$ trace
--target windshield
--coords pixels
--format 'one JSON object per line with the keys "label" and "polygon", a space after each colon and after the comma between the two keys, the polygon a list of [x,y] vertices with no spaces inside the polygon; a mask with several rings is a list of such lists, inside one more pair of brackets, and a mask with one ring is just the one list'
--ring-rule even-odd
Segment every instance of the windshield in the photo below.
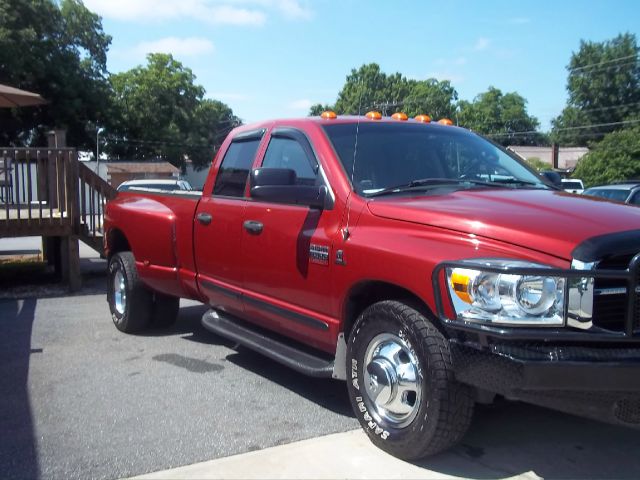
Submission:
{"label": "windshield", "polygon": [[[367,196],[398,186],[409,186],[413,188],[432,188],[436,185],[442,186],[447,178],[462,188],[481,188],[483,183],[502,184],[506,187],[512,188],[520,184],[528,187],[547,188],[540,178],[507,153],[490,142],[466,130],[443,126],[408,123],[403,124],[362,122],[345,124],[322,125],[339,158],[357,193]],[[431,178],[438,182],[427,182]]]}
{"label": "windshield", "polygon": [[594,196],[620,202],[625,202],[629,194],[629,190],[619,189],[604,189],[592,188],[594,189],[589,189],[584,192],[585,196],[586,195]]}
{"label": "windshield", "polygon": [[582,189],[583,187],[584,186],[580,183],[582,182],[574,181],[563,181],[561,186],[565,189]]}

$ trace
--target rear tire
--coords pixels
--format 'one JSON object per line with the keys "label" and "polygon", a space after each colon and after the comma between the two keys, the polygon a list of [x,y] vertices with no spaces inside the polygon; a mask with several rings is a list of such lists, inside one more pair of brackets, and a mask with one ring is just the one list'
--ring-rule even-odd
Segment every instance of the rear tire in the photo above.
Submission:
{"label": "rear tire", "polygon": [[375,445],[396,457],[407,460],[415,460],[444,451],[460,441],[470,425],[474,403],[471,388],[456,381],[448,342],[426,317],[416,310],[398,301],[383,301],[368,307],[357,319],[348,342],[347,355],[348,389],[352,407],[362,427]]}
{"label": "rear tire", "polygon": [[143,285],[139,278],[135,264],[135,258],[131,252],[125,251],[113,255],[109,261],[108,274],[108,300],[113,322],[117,329],[126,333],[132,333],[142,330],[148,326],[151,316],[153,301],[152,293]]}
{"label": "rear tire", "polygon": [[154,293],[153,304],[152,317],[151,321],[154,327],[161,328],[167,328],[171,326],[176,322],[179,310],[180,298],[156,292]]}

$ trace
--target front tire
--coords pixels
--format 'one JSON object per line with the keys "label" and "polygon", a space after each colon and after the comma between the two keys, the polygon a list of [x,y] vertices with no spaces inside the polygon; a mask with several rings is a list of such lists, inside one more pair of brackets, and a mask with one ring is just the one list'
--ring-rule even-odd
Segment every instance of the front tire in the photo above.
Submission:
{"label": "front tire", "polygon": [[474,403],[471,389],[455,380],[448,342],[426,317],[416,310],[398,301],[383,301],[368,307],[357,319],[348,342],[347,355],[348,389],[352,407],[361,425],[373,443],[386,452],[405,460],[415,460],[444,451],[460,441],[468,429],[472,416]]}
{"label": "front tire", "polygon": [[126,333],[133,333],[144,329],[150,322],[153,305],[153,299],[152,294],[141,282],[138,275],[133,254],[127,251],[114,254],[109,261],[108,274],[108,300],[113,322],[117,329]]}

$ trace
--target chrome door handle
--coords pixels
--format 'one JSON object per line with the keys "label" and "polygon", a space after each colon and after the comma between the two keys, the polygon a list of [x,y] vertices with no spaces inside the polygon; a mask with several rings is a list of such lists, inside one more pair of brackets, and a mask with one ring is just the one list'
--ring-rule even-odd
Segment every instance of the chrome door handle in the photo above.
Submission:
{"label": "chrome door handle", "polygon": [[262,223],[257,221],[252,220],[248,220],[243,223],[243,225],[244,229],[249,233],[255,235],[257,235],[261,233],[264,227]]}

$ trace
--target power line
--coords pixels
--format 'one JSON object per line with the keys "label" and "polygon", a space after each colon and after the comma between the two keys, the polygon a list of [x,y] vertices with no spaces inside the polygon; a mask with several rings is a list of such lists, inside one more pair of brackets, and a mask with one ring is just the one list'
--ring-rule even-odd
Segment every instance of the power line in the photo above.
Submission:
{"label": "power line", "polygon": [[[576,71],[593,68],[603,65],[605,65],[631,59],[632,58],[637,60],[638,54],[628,55],[629,56],[620,57],[606,61],[575,67],[569,67],[568,70],[571,71]],[[630,64],[636,62],[628,62],[624,64]]]}
{"label": "power line", "polygon": [[[555,131],[561,131],[576,130],[594,128],[598,128],[614,126],[626,124],[631,124],[640,123],[640,120],[630,120],[626,121],[614,122],[607,123],[569,127],[566,127],[555,129]],[[488,134],[484,136],[491,137],[516,136],[523,135],[538,134],[542,134],[543,132],[533,130],[531,131],[525,131],[504,133]],[[606,132],[596,133],[595,132],[591,135],[599,135]],[[582,134],[585,135],[590,135],[588,134]]]}

